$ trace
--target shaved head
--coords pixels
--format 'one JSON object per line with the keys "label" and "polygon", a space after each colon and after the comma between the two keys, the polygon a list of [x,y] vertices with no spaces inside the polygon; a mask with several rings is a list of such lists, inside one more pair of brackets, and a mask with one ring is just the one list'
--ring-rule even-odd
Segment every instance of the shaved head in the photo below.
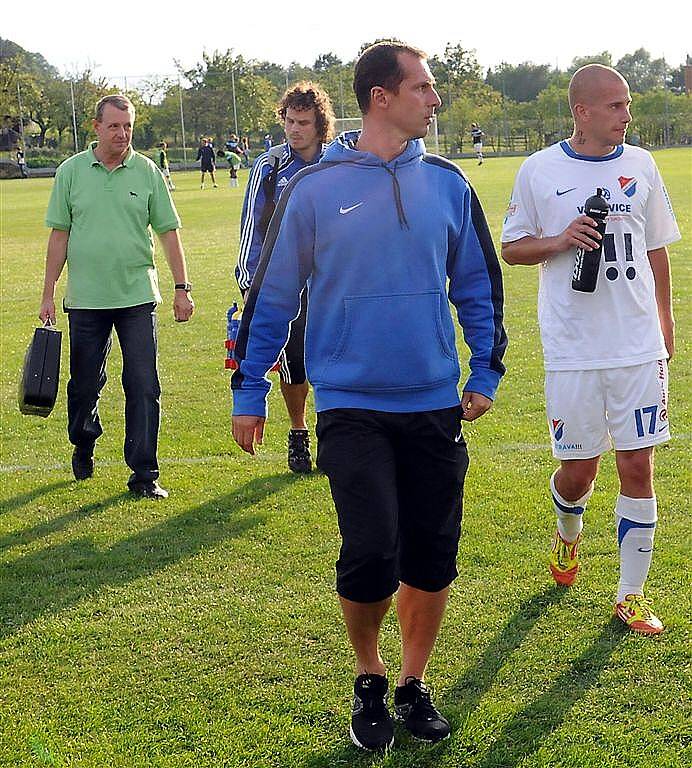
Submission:
{"label": "shaved head", "polygon": [[628,85],[624,77],[614,69],[600,64],[588,64],[578,69],[573,75],[569,84],[568,98],[570,107],[573,113],[577,104],[589,105],[597,102],[606,88],[616,84]]}

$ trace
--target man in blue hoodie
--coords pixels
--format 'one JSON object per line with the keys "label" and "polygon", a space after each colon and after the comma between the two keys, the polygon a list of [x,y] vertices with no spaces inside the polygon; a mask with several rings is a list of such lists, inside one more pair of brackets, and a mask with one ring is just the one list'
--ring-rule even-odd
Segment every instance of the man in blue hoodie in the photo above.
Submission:
{"label": "man in blue hoodie", "polygon": [[[318,465],[328,477],[343,540],[337,570],[337,588],[357,667],[350,732],[354,744],[365,749],[387,749],[394,741],[393,723],[387,707],[388,680],[378,644],[380,626],[396,591],[402,642],[402,665],[394,697],[395,715],[415,737],[432,743],[449,736],[450,725],[435,707],[423,679],[454,577],[461,521],[463,482],[469,461],[460,422],[477,418],[489,409],[504,369],[503,291],[499,264],[479,201],[460,170],[445,159],[426,154],[423,141],[440,101],[424,52],[403,44],[379,43],[364,51],[355,67],[354,88],[363,116],[363,131],[344,134],[329,146],[320,162],[295,175],[281,197],[268,232],[243,315],[235,352],[239,367],[233,376],[233,439],[251,455],[262,441],[269,382],[266,375],[287,339],[290,323],[299,313],[301,292],[306,285],[309,299],[304,355],[317,409]],[[458,397],[460,371],[449,301],[455,306],[471,354],[469,379]]]}

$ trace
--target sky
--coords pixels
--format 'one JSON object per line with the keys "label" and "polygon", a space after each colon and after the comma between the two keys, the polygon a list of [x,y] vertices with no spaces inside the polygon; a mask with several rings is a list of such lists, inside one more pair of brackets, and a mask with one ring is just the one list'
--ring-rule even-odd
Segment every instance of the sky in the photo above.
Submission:
{"label": "sky", "polygon": [[573,58],[610,50],[614,60],[643,46],[656,58],[663,57],[675,68],[691,53],[689,14],[682,0],[667,0],[665,13],[657,13],[651,0],[630,0],[621,4],[595,0],[559,4],[545,0],[474,0],[470,2],[439,0],[434,3],[383,0],[367,3],[302,0],[280,3],[270,0],[233,2],[213,0],[198,4],[185,3],[185,16],[170,2],[121,0],[109,3],[33,0],[30,13],[22,14],[20,4],[10,1],[3,15],[0,36],[42,55],[64,75],[89,68],[117,84],[156,74],[162,76],[176,74],[175,59],[188,69],[201,59],[202,53],[230,49],[248,59],[267,60],[286,66],[294,61],[310,66],[320,53],[332,52],[345,61],[355,58],[362,43],[391,35],[424,49],[429,55],[442,54],[448,41],[474,50],[484,70],[505,61],[514,65],[526,61],[567,69]]}

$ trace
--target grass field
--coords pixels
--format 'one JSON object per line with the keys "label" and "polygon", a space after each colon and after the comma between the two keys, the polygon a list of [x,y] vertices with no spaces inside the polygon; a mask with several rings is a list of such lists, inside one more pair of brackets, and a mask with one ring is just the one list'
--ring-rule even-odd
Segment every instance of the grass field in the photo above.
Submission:
{"label": "grass field", "polygon": [[[136,501],[126,493],[119,352],[115,344],[101,407],[105,433],[98,445],[95,478],[76,484],[70,474],[64,391],[48,420],[20,416],[16,407],[17,377],[39,305],[47,231],[42,223],[52,180],[0,182],[2,218],[0,549],[0,766],[94,768],[330,768],[337,766],[535,768],[539,766],[669,768],[690,764],[690,450],[691,150],[657,152],[685,239],[671,247],[679,348],[671,367],[671,410],[675,439],[656,452],[660,525],[648,588],[667,631],[655,640],[626,634],[610,617],[617,577],[617,554],[612,512],[617,487],[612,454],[606,457],[586,518],[582,577],[567,593],[552,586],[545,559],[554,522],[546,492],[552,466],[543,411],[541,351],[535,316],[536,268],[506,268],[507,373],[492,413],[465,428],[472,463],[468,476],[458,578],[428,678],[438,702],[453,724],[452,739],[433,748],[422,746],[398,732],[395,751],[375,759],[358,753],[347,738],[353,664],[332,586],[339,538],[326,480],[320,473],[300,479],[285,469],[286,416],[275,392],[262,454],[253,460],[234,447],[230,434],[228,377],[223,368],[226,306],[238,295],[233,276],[242,188],[199,191],[197,173],[176,175],[178,204],[197,310],[193,322],[180,326],[171,319],[171,279],[161,258],[160,365],[164,396],[160,451],[162,482],[172,493],[166,502]],[[519,158],[490,160],[481,167],[462,161],[485,206],[496,242]],[[383,651],[394,675],[398,664],[397,626],[391,615],[384,628]]]}

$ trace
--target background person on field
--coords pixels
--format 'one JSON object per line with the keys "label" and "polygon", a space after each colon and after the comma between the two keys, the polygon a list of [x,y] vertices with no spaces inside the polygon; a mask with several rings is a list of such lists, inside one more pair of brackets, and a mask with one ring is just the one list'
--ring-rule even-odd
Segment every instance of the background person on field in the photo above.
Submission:
{"label": "background person on field", "polygon": [[249,144],[249,140],[247,136],[243,136],[241,139],[241,152],[243,159],[245,167],[249,167],[250,165]]}
{"label": "background person on field", "polygon": [[[480,203],[457,165],[426,153],[423,142],[440,102],[424,52],[401,44],[379,43],[365,50],[355,66],[354,88],[363,117],[363,131],[344,134],[328,146],[320,162],[295,175],[277,204],[246,303],[235,351],[239,367],[232,376],[234,440],[250,454],[262,440],[270,384],[265,375],[282,349],[300,306],[305,285],[309,288],[305,357],[317,409],[318,465],[328,476],[343,539],[337,569],[337,589],[357,665],[350,735],[357,747],[383,750],[394,742],[393,724],[387,704],[388,681],[378,642],[380,627],[396,592],[403,661],[393,699],[396,713],[413,736],[433,743],[447,737],[451,727],[434,705],[422,677],[436,639],[456,567],[464,479],[469,459],[461,430],[462,419],[475,420],[489,409],[504,368],[501,360],[507,342],[503,327],[501,272]],[[470,375],[460,399],[457,389],[460,375],[450,301],[455,307],[471,352]]]}
{"label": "background person on field", "polygon": [[55,322],[55,286],[66,262],[69,270],[64,305],[69,317],[70,351],[70,380],[67,387],[68,435],[73,446],[72,467],[77,481],[94,475],[94,446],[102,431],[98,408],[99,397],[106,380],[106,366],[114,328],[119,338],[123,361],[122,382],[125,395],[125,459],[132,472],[127,485],[134,494],[152,498],[165,498],[168,494],[158,483],[157,445],[160,419],[160,387],[157,368],[157,334],[156,305],[160,300],[151,229],[159,235],[175,284],[173,308],[176,321],[186,322],[194,309],[179,232],[180,221],[163,178],[154,162],[133,150],[131,141],[136,109],[123,95],[109,95],[98,101],[93,126],[98,139],[86,150],[64,161],[57,170],[45,222],[50,228],[40,320]]}
{"label": "background person on field", "polygon": [[200,189],[204,189],[205,178],[205,174],[209,172],[214,188],[218,187],[215,177],[215,156],[212,142],[207,138],[202,138],[200,147],[198,149],[196,160],[200,161],[201,176]]}
{"label": "background person on field", "polygon": [[222,157],[227,161],[229,168],[229,185],[231,188],[235,188],[239,185],[237,172],[240,168],[241,164],[241,157],[236,152],[228,150],[222,150],[220,148],[217,152],[217,157]]}
{"label": "background person on field", "polygon": [[471,129],[470,131],[472,139],[473,148],[476,154],[480,166],[483,162],[483,138],[485,134],[480,128],[477,123],[471,123]]}
{"label": "background person on field", "polygon": [[25,156],[24,150],[20,147],[16,150],[16,161],[19,167],[20,172],[23,179],[28,178],[28,171]]}
{"label": "background person on field", "polygon": [[172,181],[167,153],[167,143],[163,141],[159,143],[159,166],[170,191],[175,191],[175,186]]}
{"label": "background person on field", "polygon": [[[539,319],[545,359],[547,414],[554,456],[562,462],[549,481],[557,522],[551,554],[551,571],[558,584],[572,585],[579,569],[578,548],[581,540],[582,518],[598,471],[600,456],[614,444],[620,491],[614,507],[620,556],[620,576],[614,612],[630,629],[652,634],[662,632],[662,624],[643,595],[652,556],[657,507],[653,483],[653,446],[669,439],[667,361],[675,351],[669,259],[666,246],[680,238],[670,201],[652,156],[645,150],[623,143],[631,119],[629,85],[617,71],[594,63],[578,70],[569,84],[569,100],[574,120],[573,136],[529,157],[519,170],[503,230],[502,257],[510,264],[540,264]],[[576,292],[571,286],[576,249],[591,250],[601,244],[603,250],[595,293]],[[584,214],[584,202],[601,187],[610,209],[602,242],[594,220]]]}
{"label": "background person on field", "polygon": [[[258,266],[260,254],[272,213],[280,196],[292,177],[300,170],[318,161],[325,145],[333,136],[334,116],[329,96],[319,85],[311,82],[301,82],[287,89],[277,107],[277,117],[285,129],[286,143],[275,146],[257,159],[250,174],[242,211],[240,249],[235,273],[242,293],[246,295]],[[280,358],[281,391],[291,423],[291,428],[288,434],[288,466],[292,471],[301,473],[310,472],[312,468],[309,434],[306,421],[306,400],[308,392],[304,360],[304,337],[307,306],[307,296],[303,296],[300,315],[292,323],[289,338]]]}

